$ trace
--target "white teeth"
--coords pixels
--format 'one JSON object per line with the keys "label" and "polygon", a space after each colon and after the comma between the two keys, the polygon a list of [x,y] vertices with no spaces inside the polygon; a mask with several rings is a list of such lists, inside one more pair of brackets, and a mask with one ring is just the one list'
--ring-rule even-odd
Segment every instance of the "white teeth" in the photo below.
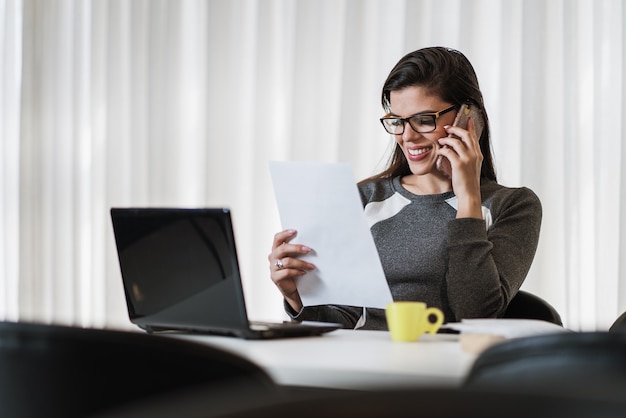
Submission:
{"label": "white teeth", "polygon": [[409,154],[412,155],[419,155],[429,151],[431,149],[429,148],[421,148],[417,149],[407,149]]}

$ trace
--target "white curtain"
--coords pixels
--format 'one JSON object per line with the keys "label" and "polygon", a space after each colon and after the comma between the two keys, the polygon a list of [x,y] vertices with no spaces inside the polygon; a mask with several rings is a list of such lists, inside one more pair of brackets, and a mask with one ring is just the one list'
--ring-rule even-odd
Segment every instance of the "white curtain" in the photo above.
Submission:
{"label": "white curtain", "polygon": [[571,329],[606,329],[626,307],[626,214],[626,178],[621,169],[626,153],[622,146],[626,111],[624,7],[622,0],[14,0],[0,0],[0,318],[112,327],[129,327],[109,215],[112,206],[230,206],[233,211],[248,306],[252,319],[283,318],[281,298],[269,279],[267,258],[273,234],[280,228],[267,166],[270,159],[350,162],[358,179],[379,170],[391,143],[377,120],[381,115],[380,89],[389,70],[404,53],[424,46],[443,45],[461,49],[475,65],[489,112],[499,179],[505,185],[530,187],[542,198],[544,214],[541,238],[535,262],[523,288],[551,301]]}

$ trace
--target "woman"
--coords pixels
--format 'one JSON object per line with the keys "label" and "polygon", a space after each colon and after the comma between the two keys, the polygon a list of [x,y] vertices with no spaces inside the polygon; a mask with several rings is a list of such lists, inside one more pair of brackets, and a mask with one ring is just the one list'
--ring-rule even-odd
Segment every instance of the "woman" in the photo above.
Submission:
{"label": "woman", "polygon": [[[443,310],[447,323],[469,318],[500,317],[526,277],[537,249],[542,213],[539,198],[529,188],[507,188],[497,183],[491,152],[488,120],[476,74],[470,62],[458,51],[441,47],[416,50],[402,58],[390,72],[382,90],[382,105],[387,113],[380,121],[397,143],[387,168],[382,172],[359,183],[358,187],[382,264],[394,300],[415,300]],[[276,233],[269,257],[271,278],[283,295],[287,312],[293,319],[342,323],[345,328],[386,329],[385,310],[334,305],[303,307],[294,280],[316,267],[298,257],[312,250],[304,245],[290,243],[297,233],[294,229]],[[451,126],[463,103],[472,103],[479,112],[464,127]],[[485,126],[478,138],[475,126]]]}

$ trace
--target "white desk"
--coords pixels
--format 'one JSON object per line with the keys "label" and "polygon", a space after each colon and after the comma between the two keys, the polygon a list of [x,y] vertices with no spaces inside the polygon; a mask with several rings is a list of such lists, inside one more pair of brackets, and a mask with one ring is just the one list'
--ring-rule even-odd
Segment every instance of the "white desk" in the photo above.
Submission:
{"label": "white desk", "polygon": [[389,333],[384,331],[365,331],[337,330],[322,336],[271,340],[246,340],[229,337],[186,335],[177,335],[176,337],[222,348],[240,355],[261,366],[278,384],[346,389],[366,389],[417,386],[455,387],[461,384],[477,356],[461,351],[458,335],[448,334],[424,335],[416,342],[407,343],[391,341]]}

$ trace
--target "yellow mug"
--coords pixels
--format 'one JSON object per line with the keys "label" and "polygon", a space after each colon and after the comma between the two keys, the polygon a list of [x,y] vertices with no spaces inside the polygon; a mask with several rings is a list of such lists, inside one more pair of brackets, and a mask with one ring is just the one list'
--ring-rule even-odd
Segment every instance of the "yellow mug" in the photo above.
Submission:
{"label": "yellow mug", "polygon": [[[435,307],[428,308],[426,304],[421,302],[403,301],[389,303],[386,308],[386,317],[389,330],[393,341],[404,341],[408,342],[415,341],[422,335],[427,332],[434,335],[439,329],[443,322],[444,316],[441,310]],[[435,321],[431,322],[433,316]]]}

